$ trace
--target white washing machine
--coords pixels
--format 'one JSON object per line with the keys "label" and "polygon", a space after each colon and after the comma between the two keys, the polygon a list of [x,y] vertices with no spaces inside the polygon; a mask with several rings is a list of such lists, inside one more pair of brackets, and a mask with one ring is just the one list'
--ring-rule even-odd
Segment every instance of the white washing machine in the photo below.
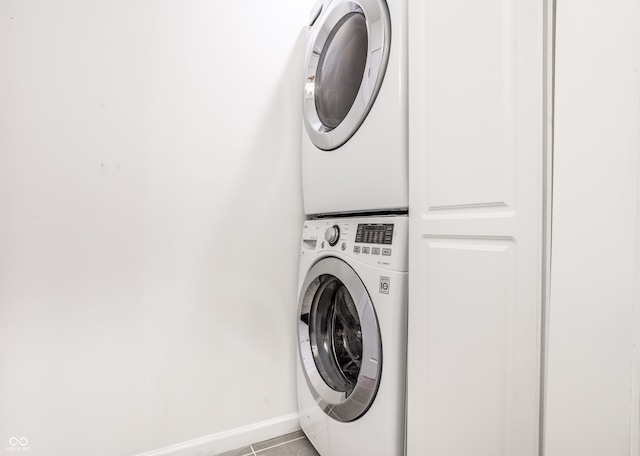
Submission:
{"label": "white washing machine", "polygon": [[301,249],[299,284],[298,324],[299,359],[297,371],[298,408],[301,427],[321,456],[399,456],[404,454],[405,414],[405,380],[407,325],[407,266],[408,220],[405,216],[307,220],[304,224]]}
{"label": "white washing machine", "polygon": [[407,43],[407,0],[324,0],[318,2],[311,16],[306,48],[303,100],[302,167],[303,196],[305,213],[309,215],[366,212],[392,212],[408,208]]}

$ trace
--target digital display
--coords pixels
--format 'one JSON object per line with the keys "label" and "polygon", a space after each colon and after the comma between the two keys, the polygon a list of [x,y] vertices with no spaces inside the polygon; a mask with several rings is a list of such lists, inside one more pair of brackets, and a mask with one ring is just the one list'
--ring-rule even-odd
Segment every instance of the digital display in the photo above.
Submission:
{"label": "digital display", "polygon": [[393,224],[358,224],[355,242],[358,243],[365,243],[376,244],[391,245],[393,237]]}

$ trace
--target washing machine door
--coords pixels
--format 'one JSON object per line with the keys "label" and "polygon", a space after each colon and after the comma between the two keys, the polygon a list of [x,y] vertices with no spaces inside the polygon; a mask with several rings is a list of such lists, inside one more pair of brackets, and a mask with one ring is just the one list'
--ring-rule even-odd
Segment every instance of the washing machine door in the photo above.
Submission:
{"label": "washing machine door", "polygon": [[300,356],[307,384],[317,403],[326,414],[338,421],[347,422],[355,420],[365,413],[374,401],[379,385],[382,363],[382,351],[380,333],[376,316],[370,297],[364,285],[354,270],[346,263],[338,258],[328,257],[321,260],[311,268],[302,287],[299,305],[298,333],[300,349]]}
{"label": "washing machine door", "polygon": [[382,0],[334,0],[325,3],[326,11],[322,12],[312,27],[308,43],[305,68],[304,107],[304,123],[310,139],[318,148],[328,151],[338,148],[351,138],[362,124],[373,104],[382,83],[388,60],[390,47],[390,17],[386,2]]}

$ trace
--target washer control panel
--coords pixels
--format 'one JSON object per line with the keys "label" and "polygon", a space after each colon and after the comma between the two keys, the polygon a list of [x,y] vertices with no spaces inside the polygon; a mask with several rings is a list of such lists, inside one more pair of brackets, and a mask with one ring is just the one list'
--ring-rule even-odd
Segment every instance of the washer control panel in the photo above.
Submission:
{"label": "washer control panel", "polygon": [[385,217],[367,217],[336,219],[326,220],[322,219],[305,221],[303,226],[302,255],[326,254],[335,253],[349,257],[365,263],[385,268],[403,271],[408,270],[408,218],[404,216],[387,216]]}
{"label": "washer control panel", "polygon": [[384,244],[391,245],[393,239],[394,223],[358,223],[355,241],[357,243]]}

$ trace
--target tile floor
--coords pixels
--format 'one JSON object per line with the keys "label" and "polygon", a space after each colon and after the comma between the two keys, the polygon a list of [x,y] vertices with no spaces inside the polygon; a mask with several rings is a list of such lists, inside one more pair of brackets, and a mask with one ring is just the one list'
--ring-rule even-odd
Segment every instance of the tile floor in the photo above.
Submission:
{"label": "tile floor", "polygon": [[249,446],[217,455],[218,456],[319,456],[302,431],[298,431],[293,433],[265,441],[253,444]]}

